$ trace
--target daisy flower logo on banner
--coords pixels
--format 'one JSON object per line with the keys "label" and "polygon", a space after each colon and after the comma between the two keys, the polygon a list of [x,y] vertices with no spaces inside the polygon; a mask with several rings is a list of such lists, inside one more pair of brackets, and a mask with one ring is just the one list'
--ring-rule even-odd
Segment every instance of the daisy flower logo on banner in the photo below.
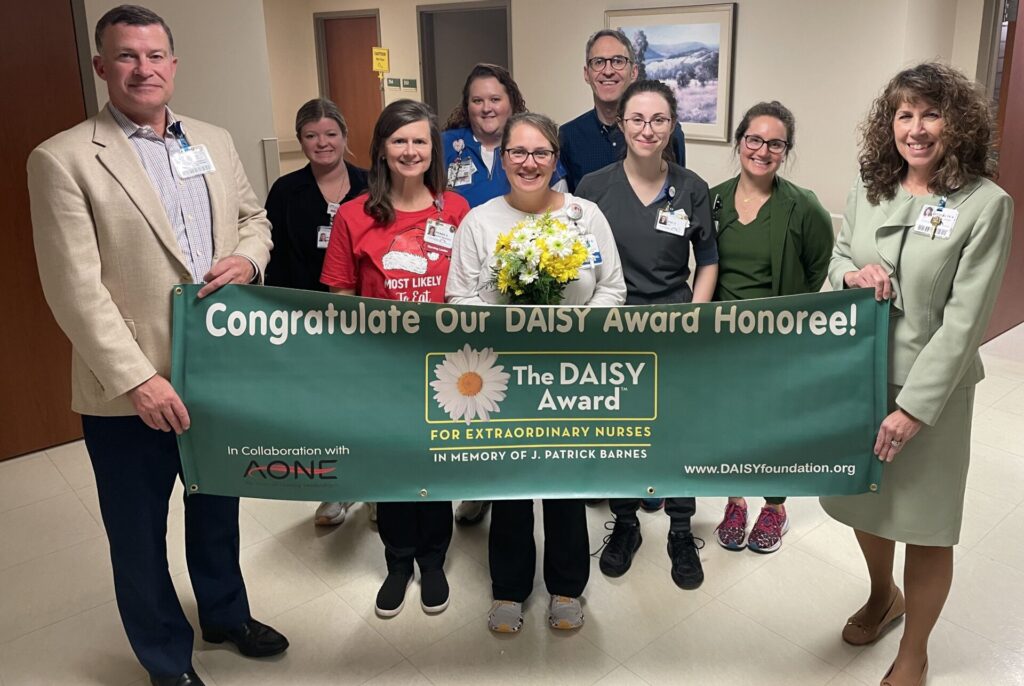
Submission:
{"label": "daisy flower logo on banner", "polygon": [[444,361],[436,365],[434,371],[436,379],[430,383],[435,392],[434,399],[442,409],[448,413],[452,420],[464,419],[467,425],[475,418],[485,421],[489,420],[489,414],[500,411],[498,402],[505,399],[510,374],[503,371],[503,366],[494,366],[499,356],[490,347],[478,351],[465,344],[463,348],[453,353],[445,353]]}

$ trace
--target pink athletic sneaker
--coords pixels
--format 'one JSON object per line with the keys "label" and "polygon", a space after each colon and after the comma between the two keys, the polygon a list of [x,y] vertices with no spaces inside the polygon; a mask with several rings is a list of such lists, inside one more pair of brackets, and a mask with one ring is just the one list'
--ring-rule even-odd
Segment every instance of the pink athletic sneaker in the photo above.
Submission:
{"label": "pink athletic sneaker", "polygon": [[789,528],[788,516],[784,511],[780,512],[768,507],[763,507],[756,522],[751,531],[748,544],[749,549],[758,553],[773,553],[781,547],[782,538]]}
{"label": "pink athletic sneaker", "polygon": [[715,531],[715,538],[721,546],[729,550],[739,551],[743,549],[746,536],[747,510],[746,505],[729,502],[726,507],[724,518]]}

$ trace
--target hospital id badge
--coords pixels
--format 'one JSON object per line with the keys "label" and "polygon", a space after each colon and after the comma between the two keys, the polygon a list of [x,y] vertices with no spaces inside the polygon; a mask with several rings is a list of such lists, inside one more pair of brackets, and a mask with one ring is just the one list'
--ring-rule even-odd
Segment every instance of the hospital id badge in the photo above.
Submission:
{"label": "hospital id badge", "polygon": [[690,225],[689,219],[684,210],[680,209],[673,211],[663,209],[658,211],[657,220],[655,226],[656,230],[679,236],[684,236],[686,230]]}
{"label": "hospital id badge", "polygon": [[946,240],[950,238],[958,216],[958,210],[934,205],[925,205],[914,226],[914,234],[928,236],[933,239],[938,238]]}
{"label": "hospital id badge", "polygon": [[171,153],[170,158],[179,179],[186,179],[205,174],[215,172],[215,167],[205,145],[200,144]]}
{"label": "hospital id badge", "polygon": [[316,239],[316,247],[319,249],[326,249],[329,243],[332,227],[330,226],[320,226],[317,228]]}
{"label": "hospital id badge", "polygon": [[424,242],[436,251],[443,254],[451,254],[453,245],[456,227],[437,219],[429,219],[426,223],[424,234]]}
{"label": "hospital id badge", "polygon": [[591,268],[599,266],[603,263],[603,259],[596,238],[593,234],[583,234],[581,238],[587,248],[589,255],[588,261],[582,265],[582,268]]}
{"label": "hospital id badge", "polygon": [[462,186],[472,184],[472,176],[476,173],[477,169],[474,162],[470,159],[464,161],[460,164],[458,166],[455,173],[454,186]]}

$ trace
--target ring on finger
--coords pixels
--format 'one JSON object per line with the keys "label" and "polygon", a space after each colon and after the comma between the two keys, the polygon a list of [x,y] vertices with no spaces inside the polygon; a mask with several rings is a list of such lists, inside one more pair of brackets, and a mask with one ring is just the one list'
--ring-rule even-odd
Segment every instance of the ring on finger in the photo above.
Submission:
{"label": "ring on finger", "polygon": [[891,439],[889,443],[892,448],[897,449],[902,445],[902,441],[898,439],[894,438],[892,439]]}

